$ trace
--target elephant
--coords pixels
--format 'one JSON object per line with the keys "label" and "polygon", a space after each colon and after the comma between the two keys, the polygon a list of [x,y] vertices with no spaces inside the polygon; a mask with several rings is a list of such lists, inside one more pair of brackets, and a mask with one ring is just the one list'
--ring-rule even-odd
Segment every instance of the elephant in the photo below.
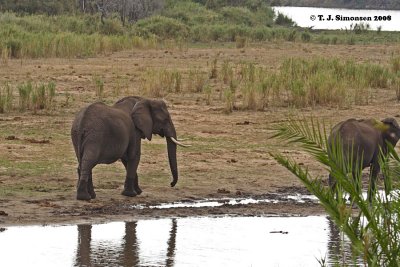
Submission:
{"label": "elephant", "polygon": [[178,173],[176,152],[177,145],[183,146],[187,146],[178,141],[176,131],[164,100],[147,99],[136,96],[128,96],[117,101],[112,107],[100,102],[94,103],[82,109],[76,116],[71,129],[71,137],[78,163],[77,173],[79,178],[77,189],[77,200],[88,200],[96,198],[92,178],[92,169],[98,164],[110,164],[115,162],[120,159],[125,167],[126,171],[126,177],[124,186],[123,195],[132,197],[142,193],[138,183],[137,169],[140,160],[141,148],[141,139],[146,139],[151,140],[153,133],[166,138],[169,163],[173,179],[171,183],[171,187],[175,186],[178,180]]}
{"label": "elephant", "polygon": [[[354,177],[356,177],[356,168],[360,168],[364,169],[370,166],[370,189],[368,193],[368,198],[371,203],[372,200],[372,194],[375,190],[376,179],[379,172],[380,172],[379,159],[379,154],[381,150],[386,155],[388,151],[387,146],[387,142],[391,144],[394,147],[397,143],[400,137],[400,128],[397,122],[394,118],[386,118],[381,121],[378,121],[374,119],[362,119],[358,120],[353,118],[339,123],[332,128],[331,133],[328,139],[328,153],[329,157],[332,157],[332,147],[338,143],[339,143],[342,148],[345,160],[352,156],[351,162],[353,167],[352,172]],[[329,184],[332,189],[336,187],[336,182],[333,176],[330,173],[329,178]]]}

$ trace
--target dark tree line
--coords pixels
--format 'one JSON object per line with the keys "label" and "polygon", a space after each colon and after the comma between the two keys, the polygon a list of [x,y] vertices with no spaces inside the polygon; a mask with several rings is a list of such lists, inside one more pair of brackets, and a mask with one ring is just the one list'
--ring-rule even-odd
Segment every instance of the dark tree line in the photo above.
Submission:
{"label": "dark tree line", "polygon": [[0,12],[9,11],[20,13],[26,13],[30,14],[37,13],[42,13],[52,15],[74,12],[76,8],[76,0],[0,0]]}
{"label": "dark tree line", "polygon": [[164,7],[164,0],[0,0],[0,12],[9,11],[20,13],[26,13],[31,14],[38,13],[52,15],[67,13],[86,13],[93,14],[100,13],[102,21],[111,14],[118,14],[123,24],[127,22],[133,22],[151,15]]}
{"label": "dark tree line", "polygon": [[138,20],[149,16],[156,12],[161,10],[164,6],[164,0],[79,0],[80,11],[85,13],[87,12],[91,13],[100,12],[102,21],[111,13],[118,13],[122,23],[124,24],[127,22],[134,22]]}

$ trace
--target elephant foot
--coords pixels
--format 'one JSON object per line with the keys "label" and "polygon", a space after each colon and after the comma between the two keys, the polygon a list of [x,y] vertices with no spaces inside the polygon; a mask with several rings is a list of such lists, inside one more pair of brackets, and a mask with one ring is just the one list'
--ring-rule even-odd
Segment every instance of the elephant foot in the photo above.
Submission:
{"label": "elephant foot", "polygon": [[92,199],[91,195],[89,193],[85,192],[78,192],[77,195],[77,200],[87,200],[87,201]]}
{"label": "elephant foot", "polygon": [[96,197],[96,193],[94,191],[89,193],[91,198],[91,199],[95,199]]}
{"label": "elephant foot", "polygon": [[88,191],[89,191],[87,185],[87,181],[80,179],[78,186],[77,193],[77,200],[91,200],[92,198]]}
{"label": "elephant foot", "polygon": [[138,193],[136,191],[132,190],[127,190],[125,189],[122,193],[122,195],[130,197],[134,197],[138,195]]}
{"label": "elephant foot", "polygon": [[93,186],[90,186],[88,190],[88,192],[91,197],[91,199],[95,199],[96,198],[96,194],[94,190]]}
{"label": "elephant foot", "polygon": [[139,195],[143,192],[139,187],[138,187],[136,188],[135,189],[135,190],[138,196]]}

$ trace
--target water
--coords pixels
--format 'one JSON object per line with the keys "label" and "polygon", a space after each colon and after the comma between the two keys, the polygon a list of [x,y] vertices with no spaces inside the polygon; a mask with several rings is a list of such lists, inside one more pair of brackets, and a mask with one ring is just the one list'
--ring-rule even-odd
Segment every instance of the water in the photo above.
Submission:
{"label": "water", "polygon": [[104,224],[86,225],[9,227],[0,233],[1,266],[168,266],[319,266],[317,259],[327,258],[327,263],[344,255],[349,255],[348,246],[341,246],[339,232],[327,218],[322,216],[304,217],[195,217],[189,218],[140,220],[129,222],[116,222]]}
{"label": "water", "polygon": [[211,207],[230,206],[243,205],[256,204],[271,203],[275,204],[280,203],[302,203],[309,202],[318,203],[318,199],[312,195],[304,195],[300,194],[288,195],[271,193],[260,197],[256,199],[254,198],[220,198],[199,200],[182,202],[164,203],[159,204],[155,205],[151,205],[147,206],[142,204],[132,206],[132,208],[137,209],[143,209],[147,208],[154,209],[160,209],[183,208],[198,208]]}
{"label": "water", "polygon": [[[163,203],[155,205],[144,205],[142,204],[131,206],[132,209],[162,209],[197,208],[211,207],[230,206],[243,205],[256,204],[273,203],[271,204],[284,203],[319,203],[318,198],[313,195],[306,195],[297,193],[295,194],[283,194],[271,193],[255,198],[220,198],[210,199],[196,200],[168,203]],[[400,190],[392,190],[390,194],[386,198],[391,201],[400,197]],[[384,190],[378,190],[379,199],[384,200],[386,196]],[[364,191],[362,194],[363,199],[367,200],[368,193]],[[350,198],[345,194],[346,199]]]}
{"label": "water", "polygon": [[[396,10],[367,10],[345,9],[324,8],[302,7],[274,7],[275,11],[282,13],[286,15],[296,22],[298,26],[305,27],[313,27],[313,29],[350,29],[350,24],[360,23],[360,21],[336,21],[338,20],[327,21],[329,14],[333,19],[337,15],[345,17],[371,17],[372,21],[366,21],[363,23],[368,23],[374,31],[381,26],[383,31],[400,31],[400,11]],[[320,21],[318,15],[323,15],[324,21]],[[388,20],[387,16],[391,16],[390,21],[384,20],[384,16]],[[311,16],[315,16],[315,20],[311,20]]]}

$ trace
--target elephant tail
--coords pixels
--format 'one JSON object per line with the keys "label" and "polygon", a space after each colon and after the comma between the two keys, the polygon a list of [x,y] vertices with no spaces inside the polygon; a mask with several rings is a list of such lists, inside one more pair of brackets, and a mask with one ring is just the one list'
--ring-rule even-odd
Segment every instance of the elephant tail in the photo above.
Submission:
{"label": "elephant tail", "polygon": [[83,150],[84,136],[84,132],[83,132],[78,135],[78,144],[77,149],[78,157],[79,169],[81,166],[81,164],[83,156],[84,148]]}

